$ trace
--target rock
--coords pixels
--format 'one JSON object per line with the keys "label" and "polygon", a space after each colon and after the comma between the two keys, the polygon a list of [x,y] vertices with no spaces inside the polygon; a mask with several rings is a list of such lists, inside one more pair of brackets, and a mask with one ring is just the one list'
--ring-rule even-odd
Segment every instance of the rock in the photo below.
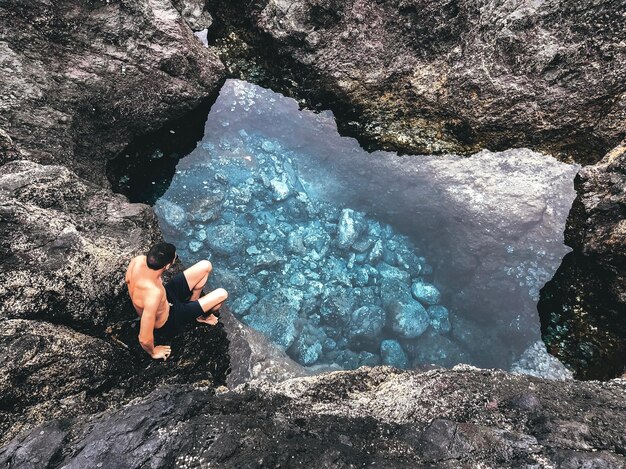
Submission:
{"label": "rock", "polygon": [[65,168],[58,166],[44,166],[28,161],[15,161],[2,166],[0,181],[0,238],[0,318],[35,318],[90,327],[101,327],[108,322],[134,314],[129,301],[123,275],[130,259],[134,256],[146,252],[160,237],[154,215],[147,206],[128,203],[124,197],[107,192],[80,178]]}
{"label": "rock", "polygon": [[284,350],[290,347],[296,337],[296,328],[295,323],[298,317],[303,298],[303,293],[292,288],[284,288],[268,294],[251,307],[249,314],[243,318],[243,322],[256,330],[261,332],[272,340],[276,345]]}
{"label": "rock", "polygon": [[245,293],[245,294],[236,298],[231,304],[231,309],[234,314],[241,316],[245,314],[250,308],[254,304],[258,301],[257,296],[251,293]]}
{"label": "rock", "polygon": [[384,327],[386,320],[385,313],[381,307],[373,305],[367,305],[352,311],[349,321],[346,327],[346,332],[351,341],[356,341],[362,340],[373,341],[378,337]]}
{"label": "rock", "polygon": [[302,331],[291,347],[291,355],[295,358],[297,362],[305,366],[311,366],[319,359],[322,352],[322,345],[318,338],[311,330],[307,328]]}
{"label": "rock", "polygon": [[272,179],[270,183],[273,193],[274,200],[279,201],[285,200],[290,195],[290,191],[289,186],[284,182],[276,179]]}
{"label": "rock", "polygon": [[420,303],[414,300],[404,301],[397,301],[387,310],[388,314],[392,321],[392,329],[403,337],[408,338],[414,338],[420,336],[429,326],[429,322],[428,313]]}
{"label": "rock", "polygon": [[407,341],[403,344],[406,352],[412,361],[413,368],[428,365],[433,365],[450,368],[460,363],[471,363],[469,355],[465,352],[455,343],[448,338],[440,335],[429,329],[415,341]]}
{"label": "rock", "polygon": [[0,346],[3,352],[0,362],[0,405],[5,410],[0,425],[2,432],[14,433],[22,427],[35,425],[47,419],[67,417],[103,409],[110,400],[102,395],[130,376],[133,370],[129,353],[119,345],[77,332],[67,327],[38,321],[13,319],[15,320],[0,320]]}
{"label": "rock", "polygon": [[343,209],[340,216],[338,224],[337,241],[338,248],[347,249],[355,242],[359,234],[354,217],[354,211],[351,209]]}
{"label": "rock", "polygon": [[388,340],[390,339],[381,341],[380,350],[383,364],[394,367],[404,369],[408,368],[408,360],[404,351],[400,343],[395,340]]}
{"label": "rock", "polygon": [[565,367],[558,359],[548,354],[545,343],[541,341],[538,341],[533,344],[523,353],[521,357],[514,362],[511,367],[511,372],[516,373],[523,373],[528,375],[557,380],[569,380],[573,378],[572,372]]}
{"label": "rock", "polygon": [[441,295],[438,289],[433,285],[427,282],[421,281],[417,281],[412,284],[411,292],[416,299],[425,304],[430,305],[436,304],[440,302]]}
{"label": "rock", "polygon": [[329,291],[327,296],[323,300],[319,311],[321,318],[324,323],[337,329],[341,329],[351,318],[351,314],[355,306],[354,292],[350,289],[339,287],[335,287]]}
{"label": "rock", "polygon": [[213,20],[210,14],[206,9],[206,5],[204,0],[173,0],[172,2],[190,28],[194,31],[200,31],[208,28],[212,25]]}
{"label": "rock", "polygon": [[589,10],[580,1],[564,5],[547,2],[531,5],[441,0],[433,2],[324,3],[308,0],[299,3],[297,8],[286,8],[283,0],[270,0],[261,9],[222,1],[213,6],[223,23],[244,28],[248,47],[239,52],[230,46],[231,61],[236,63],[254,54],[253,63],[268,63],[268,75],[283,76],[287,67],[296,82],[284,86],[284,93],[331,107],[338,118],[340,129],[373,143],[372,147],[400,150],[407,154],[444,153],[472,153],[481,148],[500,149],[526,146],[583,162],[594,162],[624,137],[623,119],[626,106],[622,87],[617,85],[626,71],[620,46],[622,4],[614,1]]}
{"label": "rock", "polygon": [[207,236],[207,240],[206,242],[211,250],[218,254],[226,256],[235,254],[236,253],[243,249],[245,242],[244,234],[238,227],[233,224],[225,224],[221,225],[211,225],[206,228]]}
{"label": "rock", "polygon": [[379,272],[382,279],[396,280],[402,282],[408,283],[410,279],[409,273],[396,267],[394,267],[384,262],[383,262],[375,266]]}
{"label": "rock", "polygon": [[448,310],[444,306],[438,305],[433,305],[428,307],[427,312],[430,319],[430,324],[434,331],[438,333],[446,333],[450,331],[451,327]]}
{"label": "rock", "polygon": [[133,0],[122,5],[113,1],[97,6],[86,4],[72,6],[37,0],[30,4],[26,16],[21,2],[11,0],[0,5],[0,16],[7,20],[0,49],[4,68],[0,125],[9,135],[19,150],[30,159],[43,164],[66,164],[81,177],[98,182],[103,182],[106,161],[119,152],[135,137],[155,130],[197,107],[221,84],[225,69],[215,54],[201,44],[185,24],[170,2],[161,1]]}
{"label": "rock", "polygon": [[626,224],[623,215],[626,205],[626,143],[622,142],[595,165],[584,167],[575,179],[577,194],[568,218],[565,234],[565,242],[574,249],[572,253],[567,254],[555,276],[543,289],[538,307],[542,325],[542,337],[551,352],[575,371],[575,376],[580,379],[605,379],[621,375],[626,365],[626,276],[624,267],[626,260]]}

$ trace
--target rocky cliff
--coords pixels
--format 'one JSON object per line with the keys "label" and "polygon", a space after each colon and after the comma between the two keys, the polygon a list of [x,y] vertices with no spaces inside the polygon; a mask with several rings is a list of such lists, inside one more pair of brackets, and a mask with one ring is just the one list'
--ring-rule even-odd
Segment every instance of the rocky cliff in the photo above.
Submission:
{"label": "rocky cliff", "polygon": [[[343,105],[342,122],[378,144],[408,150],[447,151],[526,144],[591,161],[623,137],[623,44],[617,40],[622,3],[610,0],[591,6],[553,2],[493,5],[450,2],[301,2],[288,7],[281,2],[206,6],[192,1],[144,0],[59,2],[6,0],[0,3],[0,110],[0,435],[0,463],[6,467],[150,467],[195,466],[210,462],[235,467],[246,465],[294,465],[351,466],[375,463],[391,467],[419,464],[443,467],[507,466],[624,467],[625,448],[623,419],[626,385],[621,379],[606,383],[552,382],[498,372],[462,369],[421,374],[380,368],[313,377],[227,313],[218,328],[193,328],[171,343],[174,353],[168,362],[153,362],[137,345],[135,315],[125,297],[122,272],[126,261],[161,236],[151,209],[109,192],[104,181],[104,162],[125,147],[133,137],[159,128],[214,95],[225,73],[212,48],[204,48],[182,19],[177,7],[195,30],[211,24],[228,67],[238,60],[221,28],[233,28],[288,66],[321,90],[331,104]],[[612,156],[580,177],[581,203],[590,226],[571,224],[589,232],[600,225],[618,227],[598,234],[600,249],[585,250],[617,278],[623,271],[619,243],[623,213],[600,210],[624,199],[615,182],[623,175],[623,158]],[[582,240],[578,251],[595,244],[592,238]],[[233,13],[250,20],[236,22]]]}
{"label": "rocky cliff", "polygon": [[421,0],[364,1],[308,0],[294,2],[282,0],[210,2],[215,23],[209,32],[231,71],[253,80],[269,80],[303,98],[328,104],[341,119],[343,130],[377,146],[415,153],[468,153],[484,148],[497,150],[524,145],[583,163],[596,161],[625,136],[626,101],[625,92],[626,51],[623,40],[625,1],[605,0],[594,2],[549,1]]}
{"label": "rocky cliff", "polygon": [[5,467],[160,467],[401,467],[504,467],[617,468],[626,466],[624,423],[626,388],[623,383],[556,383],[503,373],[462,368],[424,373],[402,372],[384,367],[287,380],[279,384],[253,383],[230,392],[215,394],[212,390],[197,386],[162,386],[146,397],[105,413],[49,422],[18,438],[0,451],[0,463]]}
{"label": "rocky cliff", "polygon": [[573,248],[573,252],[567,255],[553,280],[544,287],[539,308],[542,319],[543,336],[551,352],[575,370],[579,378],[603,379],[626,373],[626,146],[623,142],[612,150],[597,164],[583,168],[575,180],[578,195],[571,209],[565,234],[565,242]]}
{"label": "rocky cliff", "polygon": [[0,67],[3,71],[0,86],[0,142],[0,149],[12,141],[15,149],[0,154],[0,164],[20,156],[45,164],[60,163],[77,170],[80,176],[102,181],[104,163],[124,148],[133,137],[144,134],[189,111],[216,91],[224,72],[223,66],[214,53],[203,47],[168,0],[139,0],[103,2],[75,1],[11,0],[0,3]]}

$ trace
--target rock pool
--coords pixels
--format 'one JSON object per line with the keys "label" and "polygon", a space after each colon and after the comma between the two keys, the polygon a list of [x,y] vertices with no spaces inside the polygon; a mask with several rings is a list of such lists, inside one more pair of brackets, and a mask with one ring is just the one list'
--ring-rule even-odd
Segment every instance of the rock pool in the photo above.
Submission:
{"label": "rock pool", "polygon": [[299,111],[296,101],[243,81],[227,80],[210,112],[202,139],[189,155],[180,160],[169,188],[154,206],[166,239],[175,244],[187,265],[207,257],[215,265],[210,284],[230,291],[230,308],[243,322],[260,331],[300,363],[308,366],[354,368],[363,365],[387,364],[405,368],[466,363],[556,377],[569,376],[560,363],[546,353],[540,338],[537,304],[539,289],[552,277],[567,249],[563,244],[563,227],[574,196],[573,179],[578,168],[526,149],[515,149],[497,153],[484,151],[470,157],[446,156],[401,156],[387,152],[365,153],[354,139],[339,136],[331,112]]}

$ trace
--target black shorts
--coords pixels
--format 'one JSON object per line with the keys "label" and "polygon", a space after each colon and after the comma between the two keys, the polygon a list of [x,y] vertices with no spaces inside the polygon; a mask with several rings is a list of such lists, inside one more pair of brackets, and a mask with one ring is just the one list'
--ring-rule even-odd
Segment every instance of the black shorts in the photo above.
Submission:
{"label": "black shorts", "polygon": [[167,295],[167,300],[170,305],[169,316],[165,324],[158,331],[168,334],[174,334],[180,331],[185,325],[195,321],[196,317],[204,316],[204,312],[198,301],[189,301],[193,292],[189,288],[187,281],[182,272],[173,277],[164,287]]}

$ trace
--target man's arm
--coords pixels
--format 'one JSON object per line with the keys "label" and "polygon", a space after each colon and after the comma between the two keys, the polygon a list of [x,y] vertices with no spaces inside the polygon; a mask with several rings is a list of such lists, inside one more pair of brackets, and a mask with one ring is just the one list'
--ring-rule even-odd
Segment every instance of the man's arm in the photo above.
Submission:
{"label": "man's arm", "polygon": [[154,326],[156,318],[156,314],[160,301],[160,294],[156,294],[150,297],[145,301],[140,323],[139,341],[143,349],[153,358],[157,359],[162,358],[165,360],[169,357],[172,349],[168,346],[154,346]]}

